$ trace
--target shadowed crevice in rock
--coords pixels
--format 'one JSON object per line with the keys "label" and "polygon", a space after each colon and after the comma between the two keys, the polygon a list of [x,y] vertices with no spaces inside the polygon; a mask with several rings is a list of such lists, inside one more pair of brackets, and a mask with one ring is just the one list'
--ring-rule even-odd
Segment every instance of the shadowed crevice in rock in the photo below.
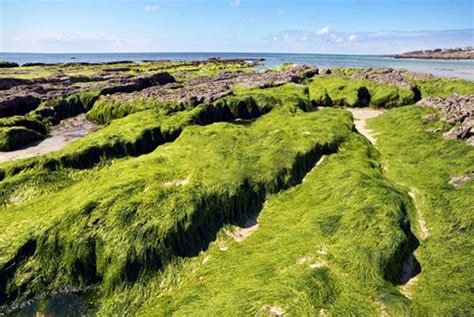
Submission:
{"label": "shadowed crevice in rock", "polygon": [[414,251],[418,248],[420,244],[418,240],[411,230],[410,222],[406,218],[401,222],[400,227],[406,236],[406,238],[400,245],[390,261],[386,266],[384,278],[395,285],[402,285],[407,283],[411,279],[423,271],[420,264],[414,255]]}
{"label": "shadowed crevice in rock", "polygon": [[22,263],[35,254],[37,244],[36,240],[32,239],[26,242],[23,246],[21,246],[14,257],[3,265],[0,269],[0,303],[3,303],[9,300],[12,300],[16,298],[21,290],[10,292],[7,296],[7,289],[9,280],[13,278],[18,268]]}

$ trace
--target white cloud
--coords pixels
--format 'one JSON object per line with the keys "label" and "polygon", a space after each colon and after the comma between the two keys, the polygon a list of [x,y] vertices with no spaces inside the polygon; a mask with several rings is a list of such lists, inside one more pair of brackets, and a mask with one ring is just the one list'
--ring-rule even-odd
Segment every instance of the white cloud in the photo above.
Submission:
{"label": "white cloud", "polygon": [[145,11],[159,11],[160,9],[160,5],[158,4],[150,4],[152,5],[147,5],[144,7]]}
{"label": "white cloud", "polygon": [[331,30],[329,26],[326,26],[320,29],[315,32],[316,36],[322,36],[328,34]]}
{"label": "white cloud", "polygon": [[247,24],[256,23],[257,21],[256,19],[250,18],[251,19],[246,19],[240,20],[238,24]]}
{"label": "white cloud", "polygon": [[358,38],[357,35],[353,34],[350,34],[348,38],[349,42],[357,42]]}
{"label": "white cloud", "polygon": [[122,45],[127,43],[126,41],[117,36],[109,34],[99,33],[28,33],[17,36],[17,41],[25,41],[47,43],[106,43],[116,45]]}
{"label": "white cloud", "polygon": [[153,42],[151,38],[133,36],[133,37],[121,35],[102,33],[55,32],[47,33],[41,32],[32,32],[13,35],[11,40],[14,44],[11,50],[29,52],[90,52],[135,51],[142,51],[147,49]]}
{"label": "white cloud", "polygon": [[316,31],[302,30],[283,30],[279,32],[271,33],[267,34],[264,38],[267,44],[275,50],[283,50],[297,52],[306,52],[339,53],[343,47],[345,52],[364,54],[393,54],[408,51],[426,49],[431,49],[441,47],[461,47],[472,46],[472,36],[474,29],[441,30],[421,31],[417,30],[411,31],[392,31],[370,32],[342,32],[330,30],[326,33],[322,28],[318,34],[325,33],[323,36],[319,36]]}
{"label": "white cloud", "polygon": [[240,0],[233,0],[230,4],[230,6],[235,7],[239,7],[240,5]]}
{"label": "white cloud", "polygon": [[344,41],[342,37],[335,34],[330,34],[330,36],[331,40],[332,40],[337,43],[342,43]]}

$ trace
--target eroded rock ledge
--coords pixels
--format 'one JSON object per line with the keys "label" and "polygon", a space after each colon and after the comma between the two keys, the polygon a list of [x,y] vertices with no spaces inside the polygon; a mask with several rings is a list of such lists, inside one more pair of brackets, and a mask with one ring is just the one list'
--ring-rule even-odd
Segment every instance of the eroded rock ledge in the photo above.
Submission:
{"label": "eroded rock ledge", "polygon": [[431,97],[423,99],[417,103],[419,106],[426,107],[433,107],[442,111],[442,115],[440,116],[432,114],[425,117],[426,120],[435,121],[443,121],[454,125],[454,127],[443,135],[444,139],[462,139],[466,140],[466,143],[474,146],[474,95],[459,95],[455,93],[445,98]]}
{"label": "eroded rock ledge", "polygon": [[318,68],[310,65],[292,65],[286,70],[281,72],[271,71],[260,73],[250,73],[226,72],[210,77],[199,77],[183,83],[171,83],[161,86],[152,86],[132,94],[119,94],[110,96],[110,99],[116,101],[124,101],[137,99],[147,99],[151,98],[159,100],[175,101],[179,103],[192,104],[210,103],[216,100],[232,94],[231,87],[237,85],[249,88],[263,88],[282,85],[289,82],[298,83],[307,78],[312,77],[318,73]]}

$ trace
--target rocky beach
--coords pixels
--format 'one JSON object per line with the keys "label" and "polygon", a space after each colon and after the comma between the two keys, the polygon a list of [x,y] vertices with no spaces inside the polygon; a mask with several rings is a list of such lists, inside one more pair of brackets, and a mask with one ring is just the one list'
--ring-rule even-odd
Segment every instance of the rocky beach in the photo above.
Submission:
{"label": "rocky beach", "polygon": [[[460,79],[439,77],[395,68],[320,68],[314,65],[290,63],[261,70],[264,60],[214,59],[195,61],[158,61],[0,65],[0,315],[60,314],[62,305],[68,305],[68,312],[89,315],[189,315],[199,310],[203,315],[237,315],[242,312],[263,316],[343,314],[348,311],[360,315],[437,314],[442,315],[470,312],[471,258],[467,255],[473,238],[470,231],[474,169],[474,83]],[[446,297],[445,282],[449,281],[450,297]]]}

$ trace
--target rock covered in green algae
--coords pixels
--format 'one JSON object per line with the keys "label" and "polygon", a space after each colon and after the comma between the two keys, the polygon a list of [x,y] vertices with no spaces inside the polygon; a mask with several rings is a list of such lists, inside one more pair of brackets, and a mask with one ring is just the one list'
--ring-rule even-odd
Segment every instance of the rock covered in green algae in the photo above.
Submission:
{"label": "rock covered in green algae", "polygon": [[[429,257],[418,258],[426,245],[423,240],[413,256],[419,230],[417,223],[419,201],[413,201],[407,190],[392,180],[390,167],[399,163],[400,158],[386,165],[398,152],[385,157],[354,129],[350,114],[342,109],[317,109],[318,106],[373,106],[391,108],[412,104],[418,97],[413,89],[384,80],[399,72],[384,70],[365,72],[362,78],[351,78],[360,70],[346,70],[318,76],[316,67],[290,65],[263,73],[253,73],[245,63],[211,61],[195,63],[126,63],[119,65],[69,65],[31,66],[31,71],[55,71],[60,67],[78,72],[91,71],[95,74],[63,74],[46,80],[24,79],[8,90],[14,95],[22,85],[59,86],[58,91],[67,91],[66,82],[81,92],[44,101],[37,109],[24,115],[0,120],[0,129],[23,128],[38,131],[60,118],[86,111],[89,118],[104,124],[100,129],[54,153],[0,165],[0,296],[2,304],[21,298],[27,298],[62,285],[101,285],[104,289],[99,314],[163,315],[200,313],[210,315],[285,313],[298,315],[347,314],[373,315],[387,312],[394,315],[430,312],[417,296],[424,300],[429,286],[446,279],[439,270],[431,275],[423,272],[431,268]],[[453,167],[460,176],[469,173],[469,152],[460,144],[444,143],[440,135],[423,134],[421,115],[430,109],[408,106],[406,111],[387,110],[384,133],[416,134],[416,141],[432,142],[430,148],[456,147]],[[458,292],[442,304],[430,303],[433,311],[446,314],[467,309],[464,293],[459,295],[468,283],[467,274],[462,269],[453,284]],[[420,260],[422,270],[419,280],[421,291],[398,285],[419,271],[404,276],[404,269],[414,263],[414,256]],[[394,151],[415,152],[403,156],[423,160],[443,155],[425,155],[426,147],[405,144],[404,138],[395,142]],[[143,89],[132,89],[136,82],[162,72],[170,74],[177,83],[159,83]],[[244,240],[234,241],[235,231],[247,224],[249,219],[257,219],[258,224]],[[460,213],[456,204],[467,206],[467,194],[459,199],[444,195],[437,203],[451,202],[457,218]],[[105,94],[90,88],[114,81],[126,85]],[[428,226],[434,237],[440,232],[436,217],[430,215]],[[450,227],[464,232],[467,219],[458,221]],[[446,177],[433,164],[433,182]],[[411,171],[404,179],[416,184],[420,175]],[[472,181],[468,180],[454,190],[467,193]],[[465,84],[444,80],[446,91]],[[402,112],[406,114],[401,121],[390,116]],[[379,143],[385,154],[387,138]],[[439,250],[432,249],[433,259],[438,259]],[[414,79],[400,71],[409,84]],[[405,163],[412,169],[415,159]]]}

